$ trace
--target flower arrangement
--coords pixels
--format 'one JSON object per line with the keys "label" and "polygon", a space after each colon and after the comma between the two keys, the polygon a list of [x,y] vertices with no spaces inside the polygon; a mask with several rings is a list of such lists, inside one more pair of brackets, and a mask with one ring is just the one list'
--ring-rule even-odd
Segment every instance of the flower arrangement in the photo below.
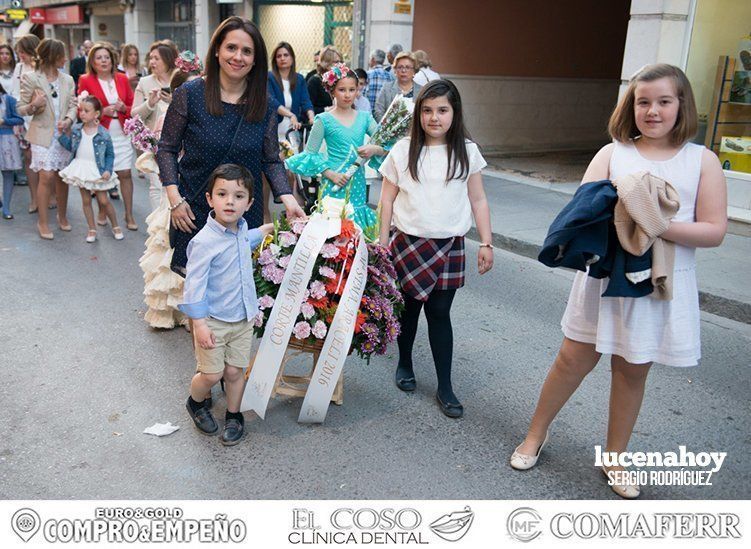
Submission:
{"label": "flower arrangement", "polygon": [[[400,94],[395,97],[384,114],[378,128],[366,144],[370,143],[382,147],[389,145],[406,136],[410,128],[413,116],[414,104],[412,100],[404,97]],[[351,178],[354,174],[367,159],[360,157],[344,172]]]}
{"label": "flower arrangement", "polygon": [[[347,207],[341,207],[342,224],[340,234],[326,241],[316,261],[300,312],[295,322],[292,338],[300,344],[313,346],[322,345],[335,314],[353,262],[360,231],[352,220],[345,218]],[[352,348],[360,356],[367,359],[372,355],[385,353],[388,344],[395,341],[400,331],[399,317],[404,307],[403,298],[396,282],[396,274],[386,249],[379,244],[368,244],[368,275],[355,324]],[[254,331],[257,337],[263,336],[264,330],[295,245],[307,222],[298,220],[291,223],[285,216],[275,221],[275,229],[256,251],[254,273],[260,311],[255,320]],[[327,203],[337,199],[326,198]]]}
{"label": "flower arrangement", "polygon": [[156,153],[158,140],[155,133],[146,126],[137,114],[124,123],[123,129],[125,134],[129,136],[133,145],[139,150],[143,152],[149,152]]}
{"label": "flower arrangement", "polygon": [[332,95],[338,81],[346,77],[351,73],[354,74],[352,70],[344,63],[335,63],[322,77],[322,84],[328,93]]}
{"label": "flower arrangement", "polygon": [[195,53],[189,50],[182,51],[175,61],[175,65],[184,73],[200,75],[203,71],[203,66],[200,60]]}

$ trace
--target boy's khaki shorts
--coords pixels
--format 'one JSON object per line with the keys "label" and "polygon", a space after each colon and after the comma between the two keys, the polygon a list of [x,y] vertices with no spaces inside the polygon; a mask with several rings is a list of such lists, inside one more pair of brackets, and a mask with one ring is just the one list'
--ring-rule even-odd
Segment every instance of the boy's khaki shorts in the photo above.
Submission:
{"label": "boy's khaki shorts", "polygon": [[192,331],[198,372],[209,374],[222,373],[226,364],[243,369],[249,366],[253,336],[253,328],[251,323],[246,320],[235,322],[226,322],[209,317],[205,320],[209,328],[213,333],[216,341],[214,349],[203,349],[198,345],[195,335],[195,330]]}

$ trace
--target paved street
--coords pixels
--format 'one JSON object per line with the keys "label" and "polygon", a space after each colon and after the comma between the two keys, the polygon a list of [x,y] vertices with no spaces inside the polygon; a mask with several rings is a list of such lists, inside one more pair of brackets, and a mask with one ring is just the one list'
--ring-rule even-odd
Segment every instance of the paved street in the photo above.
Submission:
{"label": "paved street", "polygon": [[[85,225],[77,194],[71,193],[72,234],[55,231],[55,242],[44,242],[36,236],[35,217],[26,214],[28,192],[17,187],[13,222],[0,223],[0,276],[2,280],[3,380],[0,391],[5,408],[0,417],[0,496],[6,499],[195,498],[201,499],[400,498],[491,499],[617,499],[593,464],[595,445],[604,443],[610,372],[604,359],[553,424],[552,437],[536,469],[520,474],[507,465],[508,457],[521,440],[544,377],[561,341],[559,323],[573,275],[499,249],[495,268],[482,278],[475,273],[476,243],[468,242],[468,284],[458,294],[454,307],[456,392],[465,406],[465,417],[457,422],[441,415],[434,400],[435,378],[424,322],[417,337],[415,362],[418,388],[414,394],[402,394],[392,383],[396,349],[368,364],[350,357],[345,369],[345,403],[331,408],[324,426],[297,425],[300,399],[274,399],[264,421],[246,414],[250,435],[237,447],[227,448],[195,431],[183,407],[194,365],[189,336],[184,330],[152,331],[143,320],[141,271],[136,263],[143,249],[148,202],[146,182],[136,179],[136,212],[142,228],[119,243],[101,229],[98,243],[84,244]],[[728,456],[712,487],[645,487],[646,499],[743,499],[751,492],[749,368],[751,326],[702,312],[703,359],[699,368],[683,369],[654,365],[631,450],[675,452],[680,444],[693,451],[726,451]],[[167,420],[179,425],[181,430],[163,439],[142,434],[143,428]],[[223,418],[225,400],[215,391],[215,414]]]}

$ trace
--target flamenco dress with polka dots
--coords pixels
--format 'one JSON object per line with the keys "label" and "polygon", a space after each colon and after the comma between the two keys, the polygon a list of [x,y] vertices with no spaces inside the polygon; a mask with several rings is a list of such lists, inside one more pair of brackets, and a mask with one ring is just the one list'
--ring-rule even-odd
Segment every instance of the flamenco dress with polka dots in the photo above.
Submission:
{"label": "flamenco dress with polka dots", "polygon": [[[250,171],[254,179],[254,197],[262,197],[262,173],[266,176],[275,198],[292,192],[279,154],[276,110],[278,103],[270,97],[263,120],[248,123],[242,116],[244,106],[222,102],[223,113],[216,116],[209,114],[205,100],[205,80],[201,78],[184,84],[174,91],[172,102],[166,114],[156,156],[163,186],[178,185],[181,196],[186,197],[195,217],[196,230],[192,232],[173,231],[172,243],[174,247],[171,266],[174,271],[184,276],[187,259],[186,253],[188,243],[205,224],[210,210],[204,191],[209,175],[219,164],[230,163],[242,165]],[[244,217],[251,229],[263,224],[263,201],[257,198]]]}
{"label": "flamenco dress with polka dots", "polygon": [[[291,171],[306,176],[316,176],[328,169],[342,174],[358,159],[357,148],[363,145],[365,136],[373,134],[378,126],[372,115],[368,112],[359,111],[351,126],[347,126],[338,121],[329,111],[316,115],[314,123],[304,152],[287,159],[286,164]],[[366,204],[366,184],[363,165],[355,173],[346,186],[340,187],[324,177],[322,195],[342,199],[349,193],[349,200],[354,209],[353,220],[364,229],[375,225],[377,221],[376,213]],[[372,157],[369,164],[377,170],[383,159],[379,157]],[[326,153],[320,153],[321,147],[325,140]]]}

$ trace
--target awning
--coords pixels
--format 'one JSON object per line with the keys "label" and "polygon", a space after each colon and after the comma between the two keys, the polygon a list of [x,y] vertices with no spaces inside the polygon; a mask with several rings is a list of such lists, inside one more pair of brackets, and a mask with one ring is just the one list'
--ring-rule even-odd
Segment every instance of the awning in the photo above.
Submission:
{"label": "awning", "polygon": [[20,23],[18,27],[16,27],[14,31],[13,35],[14,39],[27,34],[30,34],[32,29],[35,25],[29,19],[25,19]]}

